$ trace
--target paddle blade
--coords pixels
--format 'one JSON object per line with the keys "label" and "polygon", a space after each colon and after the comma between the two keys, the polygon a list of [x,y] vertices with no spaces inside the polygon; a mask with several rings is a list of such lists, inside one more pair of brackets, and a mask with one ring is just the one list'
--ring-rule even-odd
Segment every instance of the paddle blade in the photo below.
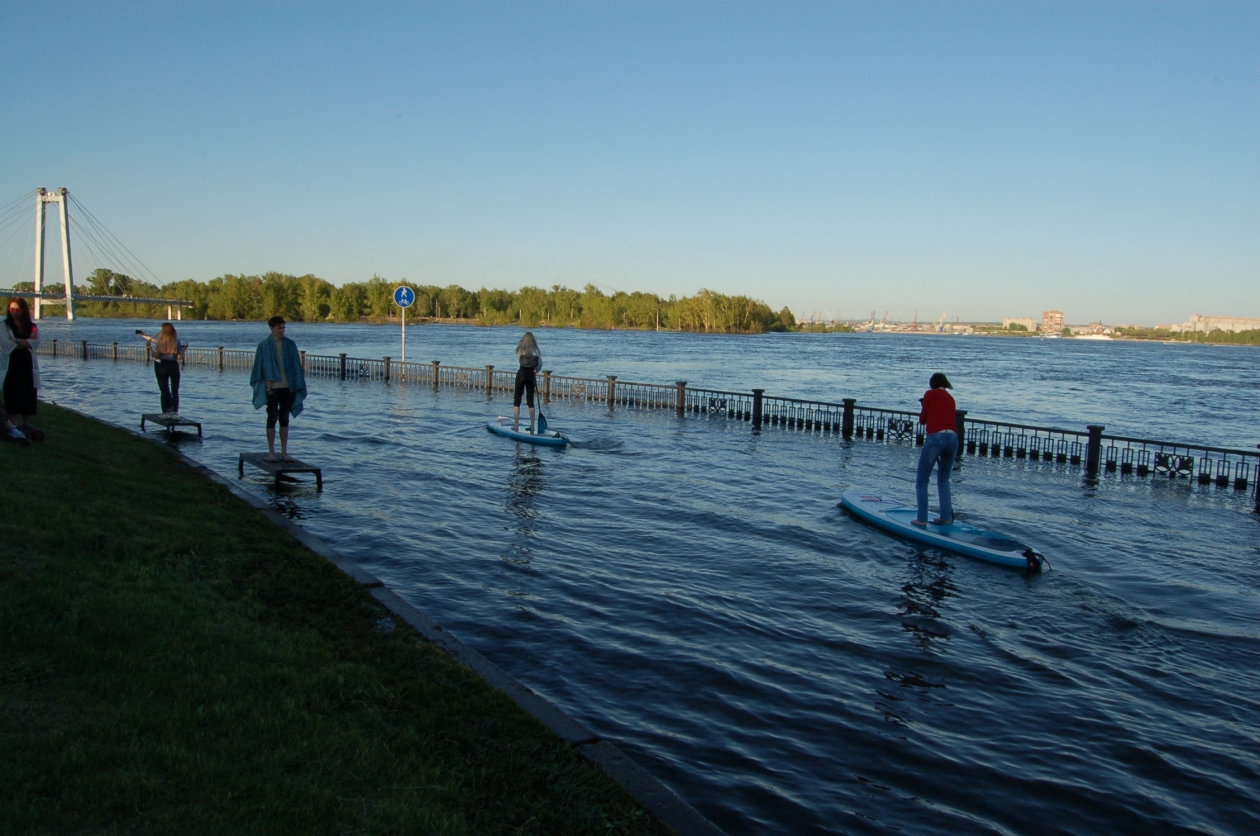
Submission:
{"label": "paddle blade", "polygon": [[544,415],[542,414],[541,410],[538,411],[537,430],[539,434],[545,433],[548,425]]}

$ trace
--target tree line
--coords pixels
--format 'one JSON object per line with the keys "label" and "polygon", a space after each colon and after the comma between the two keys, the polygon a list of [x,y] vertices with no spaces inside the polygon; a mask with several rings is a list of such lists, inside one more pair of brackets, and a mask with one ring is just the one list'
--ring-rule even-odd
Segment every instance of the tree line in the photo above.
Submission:
{"label": "tree line", "polygon": [[1218,344],[1260,345],[1260,330],[1252,330],[1233,332],[1218,329],[1208,332],[1192,332],[1186,331],[1174,332],[1168,329],[1141,328],[1137,327],[1125,327],[1117,329],[1116,333],[1125,337],[1141,340],[1152,340],[1194,342]]}
{"label": "tree line", "polygon": [[[580,292],[557,284],[548,289],[528,287],[515,291],[483,289],[474,292],[454,284],[443,287],[388,280],[374,275],[370,280],[336,285],[311,274],[300,276],[271,272],[260,275],[225,275],[203,282],[189,279],[158,286],[100,267],[85,279],[81,293],[94,296],[128,296],[191,300],[192,308],[184,308],[184,318],[219,320],[263,320],[277,314],[295,322],[383,322],[398,318],[400,310],[393,302],[394,288],[405,284],[415,292],[416,300],[407,317],[431,321],[459,321],[475,324],[568,327],[595,329],[657,329],[719,333],[759,333],[797,330],[796,319],[787,307],[776,313],[760,300],[703,290],[694,296],[662,298],[654,294],[618,291],[608,295],[589,283]],[[76,301],[76,311],[83,316],[159,318],[166,315],[165,304]],[[45,286],[49,293],[64,292],[64,285]],[[31,290],[32,283],[15,284],[14,290]]]}

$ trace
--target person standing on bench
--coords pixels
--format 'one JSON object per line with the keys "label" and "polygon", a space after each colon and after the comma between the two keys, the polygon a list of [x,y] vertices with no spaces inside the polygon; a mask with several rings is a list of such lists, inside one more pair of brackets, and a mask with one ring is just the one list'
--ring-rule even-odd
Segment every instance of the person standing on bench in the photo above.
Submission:
{"label": "person standing on bench", "polygon": [[163,418],[178,418],[181,366],[188,344],[179,340],[176,330],[171,322],[164,322],[156,338],[148,336],[140,328],[135,331],[148,343],[155,362],[154,368],[160,391]]}
{"label": "person standing on bench", "polygon": [[[250,383],[253,389],[253,404],[256,409],[266,407],[267,419],[268,461],[295,461],[288,453],[289,427],[290,418],[301,414],[307,390],[300,355],[295,343],[285,336],[286,323],[283,317],[274,316],[268,322],[272,334],[257,345]],[[278,422],[280,428],[281,454],[277,460],[275,448],[276,426]]]}

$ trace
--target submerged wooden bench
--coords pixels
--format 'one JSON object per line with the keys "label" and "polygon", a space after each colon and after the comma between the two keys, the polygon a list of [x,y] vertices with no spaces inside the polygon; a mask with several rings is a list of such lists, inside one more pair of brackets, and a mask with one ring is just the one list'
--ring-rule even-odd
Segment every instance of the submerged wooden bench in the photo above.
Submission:
{"label": "submerged wooden bench", "polygon": [[175,428],[185,426],[196,427],[198,435],[202,437],[202,424],[182,417],[172,417],[159,413],[142,413],[141,428],[143,433],[146,422],[151,422],[165,427],[168,433],[173,431]]}
{"label": "submerged wooden bench", "polygon": [[267,453],[239,453],[238,470],[239,475],[244,476],[244,467],[247,462],[272,474],[277,485],[283,477],[293,473],[313,473],[317,481],[317,489],[322,489],[322,473],[320,468],[308,464],[297,460],[287,461],[278,460],[272,461],[267,460]]}

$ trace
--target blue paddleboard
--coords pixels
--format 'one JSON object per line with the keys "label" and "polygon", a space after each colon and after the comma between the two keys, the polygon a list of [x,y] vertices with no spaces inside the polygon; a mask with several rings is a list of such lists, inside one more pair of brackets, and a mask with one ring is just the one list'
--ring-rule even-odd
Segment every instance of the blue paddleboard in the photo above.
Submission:
{"label": "blue paddleboard", "polygon": [[540,433],[532,433],[513,430],[511,426],[514,419],[501,416],[496,419],[489,420],[486,425],[488,430],[494,434],[521,442],[544,446],[561,447],[569,443],[566,437],[555,431],[547,431]]}
{"label": "blue paddleboard", "polygon": [[1046,558],[1029,545],[1001,534],[983,529],[957,520],[948,525],[937,525],[930,522],[925,528],[911,524],[917,514],[916,508],[871,492],[850,491],[843,494],[840,505],[856,517],[883,529],[925,545],[938,547],[978,559],[1010,567],[1039,570],[1048,565]]}

